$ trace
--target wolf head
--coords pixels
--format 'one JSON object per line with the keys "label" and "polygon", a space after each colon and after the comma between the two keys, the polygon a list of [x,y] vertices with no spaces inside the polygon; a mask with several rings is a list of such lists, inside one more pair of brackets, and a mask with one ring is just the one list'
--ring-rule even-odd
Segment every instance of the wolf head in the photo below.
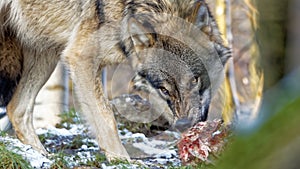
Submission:
{"label": "wolf head", "polygon": [[230,55],[230,50],[224,46],[217,27],[209,11],[208,7],[203,1],[195,0],[184,1],[178,0],[159,0],[139,4],[140,1],[135,1],[135,5],[127,9],[126,34],[131,37],[129,41],[124,42],[123,50],[127,53],[128,56],[138,58],[139,62],[137,66],[138,76],[147,80],[169,107],[172,113],[171,117],[168,121],[174,126],[190,126],[200,121],[206,121],[213,91],[220,82],[223,67]]}

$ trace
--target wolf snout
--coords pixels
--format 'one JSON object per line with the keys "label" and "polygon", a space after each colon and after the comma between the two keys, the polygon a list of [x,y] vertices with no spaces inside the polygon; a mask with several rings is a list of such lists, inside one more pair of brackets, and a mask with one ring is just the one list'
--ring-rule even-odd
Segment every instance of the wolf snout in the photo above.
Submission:
{"label": "wolf snout", "polygon": [[185,131],[186,130],[192,126],[192,120],[191,120],[187,118],[184,118],[177,120],[175,124],[175,129],[176,129],[181,132]]}
{"label": "wolf snout", "polygon": [[207,120],[208,112],[208,108],[203,107],[201,108],[194,108],[190,109],[188,116],[183,117],[179,119],[176,121],[174,126],[178,131],[182,132],[186,130],[191,127],[197,123],[201,121],[205,121]]}

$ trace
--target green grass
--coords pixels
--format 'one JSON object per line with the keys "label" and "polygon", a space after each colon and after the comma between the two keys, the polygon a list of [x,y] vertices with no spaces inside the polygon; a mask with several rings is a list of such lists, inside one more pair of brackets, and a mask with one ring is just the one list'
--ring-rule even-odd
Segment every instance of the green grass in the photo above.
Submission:
{"label": "green grass", "polygon": [[143,169],[147,169],[149,168],[142,165],[142,164],[136,161],[128,162],[130,161],[119,159],[115,159],[111,161],[108,165],[109,166],[118,166],[117,168],[125,169],[132,168],[129,166],[136,165],[137,168]]}
{"label": "green grass", "polygon": [[65,159],[66,155],[63,151],[61,151],[55,154],[51,157],[51,160],[55,160],[54,161],[50,167],[50,169],[62,169],[69,168],[68,163],[69,162]]}
{"label": "green grass", "polygon": [[15,153],[11,151],[6,148],[6,144],[1,142],[0,143],[0,168],[7,169],[30,169],[32,168],[28,161],[25,160],[22,156]]}
{"label": "green grass", "polygon": [[213,169],[214,166],[211,164],[200,163],[191,165],[183,166],[173,166],[169,165],[168,168],[169,169]]}
{"label": "green grass", "polygon": [[7,135],[7,133],[3,131],[0,131],[0,137],[3,137]]}
{"label": "green grass", "polygon": [[89,160],[84,164],[80,164],[87,167],[92,167],[101,168],[101,164],[105,162],[106,162],[106,158],[104,154],[96,154],[95,156],[95,160]]}
{"label": "green grass", "polygon": [[76,113],[75,109],[71,109],[71,110],[67,112],[64,112],[58,116],[62,117],[61,118],[61,123],[55,126],[58,128],[64,128],[69,129],[71,128],[71,124],[76,124],[82,121],[79,116],[77,112]]}

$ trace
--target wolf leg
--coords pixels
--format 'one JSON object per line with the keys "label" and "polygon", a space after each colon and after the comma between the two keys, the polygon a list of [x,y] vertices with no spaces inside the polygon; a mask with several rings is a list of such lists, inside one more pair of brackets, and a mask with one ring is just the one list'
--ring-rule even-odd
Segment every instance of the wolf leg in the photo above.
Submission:
{"label": "wolf leg", "polygon": [[96,30],[91,30],[92,28],[89,23],[89,28],[79,29],[72,42],[64,52],[62,59],[70,70],[71,75],[74,85],[77,98],[78,97],[81,110],[94,131],[96,138],[101,149],[105,151],[106,156],[109,161],[113,159],[124,159],[129,160],[130,158],[126,150],[121,142],[118,134],[116,122],[113,113],[107,100],[104,95],[101,82],[101,71],[100,65],[105,65],[105,61],[97,57],[100,53],[101,46],[93,34]]}
{"label": "wolf leg", "polygon": [[23,51],[24,59],[23,70],[20,81],[12,98],[7,107],[7,113],[10,120],[11,121],[18,138],[24,143],[33,146],[33,148],[39,151],[44,154],[48,154],[44,148],[35,132],[33,125],[33,110],[35,99],[39,91],[44,84],[47,80],[53,71],[58,60],[58,56],[48,57],[50,53],[38,53],[35,51],[24,49]]}
{"label": "wolf leg", "polygon": [[129,157],[119,138],[116,126],[114,115],[106,99],[103,94],[103,90],[101,85],[101,81],[99,77],[93,73],[92,67],[94,66],[93,63],[85,59],[76,59],[77,55],[73,55],[72,60],[68,63],[73,62],[73,66],[70,66],[71,76],[75,84],[75,91],[79,101],[82,112],[84,114],[95,133],[99,145],[105,152],[108,160],[115,159],[113,158],[129,159]]}

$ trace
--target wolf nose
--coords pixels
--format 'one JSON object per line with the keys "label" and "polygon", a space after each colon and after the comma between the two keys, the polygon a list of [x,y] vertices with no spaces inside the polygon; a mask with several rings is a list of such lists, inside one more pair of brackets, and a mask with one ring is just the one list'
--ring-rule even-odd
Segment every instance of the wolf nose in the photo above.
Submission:
{"label": "wolf nose", "polygon": [[182,118],[184,119],[177,120],[175,126],[176,129],[181,132],[185,132],[184,131],[192,126],[192,121],[187,118]]}

